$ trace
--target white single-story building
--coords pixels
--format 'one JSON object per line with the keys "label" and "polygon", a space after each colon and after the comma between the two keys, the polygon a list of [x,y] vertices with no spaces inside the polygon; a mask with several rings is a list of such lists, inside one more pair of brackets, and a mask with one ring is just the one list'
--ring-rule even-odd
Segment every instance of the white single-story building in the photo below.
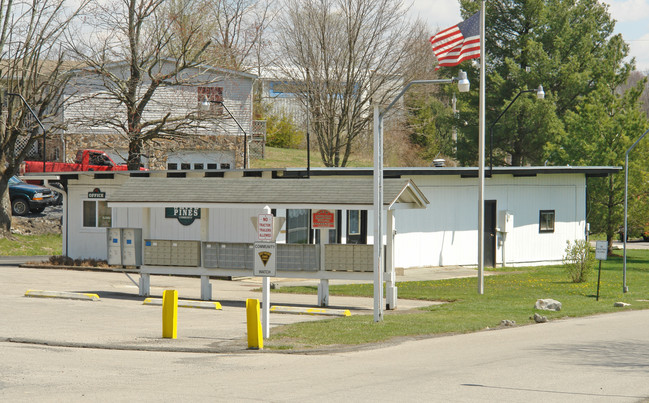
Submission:
{"label": "white single-story building", "polygon": [[[63,222],[63,253],[72,258],[110,259],[108,228],[127,228],[141,231],[136,261],[143,273],[192,274],[201,276],[250,274],[252,261],[218,260],[227,253],[238,253],[231,247],[250,248],[259,235],[251,222],[267,205],[277,217],[286,218],[277,237],[277,244],[308,245],[291,251],[293,258],[311,256],[295,264],[284,261],[285,268],[278,266],[278,276],[327,279],[334,278],[372,279],[372,252],[365,245],[373,245],[372,210],[372,168],[324,168],[307,171],[303,169],[117,172],[80,172],[60,174],[67,193]],[[568,167],[496,167],[485,185],[485,266],[503,265],[512,266],[558,264],[562,261],[567,241],[584,240],[587,230],[586,177],[611,175],[619,171],[619,167]],[[475,266],[477,262],[477,168],[431,167],[427,168],[385,168],[385,204],[388,233],[384,242],[387,246],[386,273],[402,267],[466,265]],[[328,250],[314,249],[319,237],[312,228],[312,212],[319,209],[333,210],[336,228],[323,237]],[[168,252],[168,241],[175,245],[189,240],[189,258],[160,260],[155,257]],[[334,249],[336,244],[349,245],[350,249]],[[337,254],[346,255],[341,261],[337,260]]]}

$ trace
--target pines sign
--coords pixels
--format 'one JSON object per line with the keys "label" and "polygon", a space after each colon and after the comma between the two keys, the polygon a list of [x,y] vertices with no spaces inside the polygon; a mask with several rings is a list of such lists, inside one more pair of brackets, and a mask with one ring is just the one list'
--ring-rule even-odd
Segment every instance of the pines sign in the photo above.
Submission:
{"label": "pines sign", "polygon": [[192,224],[195,219],[201,219],[201,208],[181,207],[183,208],[175,207],[165,207],[165,218],[175,218],[183,225],[187,226]]}

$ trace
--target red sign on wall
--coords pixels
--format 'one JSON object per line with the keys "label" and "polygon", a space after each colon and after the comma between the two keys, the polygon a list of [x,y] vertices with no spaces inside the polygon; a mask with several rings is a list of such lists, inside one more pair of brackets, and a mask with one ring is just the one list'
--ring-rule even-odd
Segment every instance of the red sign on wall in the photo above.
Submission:
{"label": "red sign on wall", "polygon": [[334,211],[330,210],[318,210],[312,212],[312,229],[335,229],[335,216]]}

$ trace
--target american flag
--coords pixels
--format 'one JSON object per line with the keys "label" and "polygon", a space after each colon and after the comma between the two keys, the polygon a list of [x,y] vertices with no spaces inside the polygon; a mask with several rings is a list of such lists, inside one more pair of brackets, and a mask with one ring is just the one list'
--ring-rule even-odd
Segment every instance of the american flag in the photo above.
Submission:
{"label": "american flag", "polygon": [[438,60],[439,66],[454,66],[463,61],[480,57],[480,11],[456,25],[441,31],[430,38],[433,51]]}

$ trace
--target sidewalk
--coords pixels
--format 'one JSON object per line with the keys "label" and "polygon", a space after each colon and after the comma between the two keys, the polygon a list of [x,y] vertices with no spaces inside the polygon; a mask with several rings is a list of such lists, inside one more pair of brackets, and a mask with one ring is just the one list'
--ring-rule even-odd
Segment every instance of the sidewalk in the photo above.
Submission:
{"label": "sidewalk", "polygon": [[[242,352],[247,348],[245,302],[247,298],[262,299],[258,289],[262,279],[249,277],[232,281],[211,279],[214,300],[222,303],[222,310],[178,308],[178,339],[162,339],[161,306],[142,305],[144,298],[138,296],[138,289],[124,273],[21,268],[7,263],[9,259],[1,258],[0,263],[0,317],[4,318],[0,330],[0,341],[92,348],[205,352]],[[151,276],[151,297],[161,298],[164,289],[177,289],[180,299],[200,299],[200,279],[166,276]],[[478,272],[474,269],[462,268],[418,268],[405,270],[402,276],[398,276],[398,281],[414,281],[473,276]],[[362,314],[372,315],[373,309],[373,298],[330,296],[330,308],[349,309],[353,315]],[[99,294],[100,301],[85,301],[51,298],[33,298],[23,296],[27,290],[41,290]],[[307,295],[272,293],[269,304],[314,307],[317,300],[316,295]],[[284,324],[325,319],[330,317],[271,313],[270,318],[271,334],[273,328]],[[397,310],[405,310],[432,305],[432,302],[398,299]],[[286,279],[271,279],[282,286],[309,283]]]}
{"label": "sidewalk", "polygon": [[[477,277],[477,269],[473,268],[458,266],[448,266],[444,267],[421,267],[402,269],[397,272],[396,278],[397,282],[414,281],[443,280],[443,279],[456,278]],[[271,278],[271,284],[275,284],[277,287],[294,286],[317,286],[320,280],[285,278]],[[371,281],[353,280],[330,280],[329,285],[371,283]],[[252,277],[249,281],[255,282],[261,285],[261,278],[256,278]],[[485,276],[489,276],[498,273],[488,272],[484,272]]]}

